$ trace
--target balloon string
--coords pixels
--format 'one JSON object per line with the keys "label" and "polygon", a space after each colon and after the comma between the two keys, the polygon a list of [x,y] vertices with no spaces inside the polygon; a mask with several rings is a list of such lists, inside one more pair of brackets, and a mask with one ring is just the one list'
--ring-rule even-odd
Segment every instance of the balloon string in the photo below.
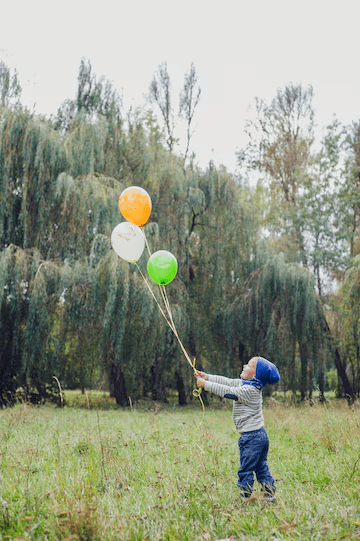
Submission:
{"label": "balloon string", "polygon": [[171,311],[170,306],[166,292],[165,287],[160,285],[159,287],[161,294],[163,298],[164,304],[168,313],[172,326],[173,331],[176,337],[185,356],[185,357],[192,368],[193,368],[194,372],[196,372],[195,365],[195,358],[193,363],[191,361],[188,354],[187,353],[185,348],[182,343],[175,326],[172,315]]}
{"label": "balloon string", "polygon": [[[173,320],[170,308],[169,302],[165,299],[160,286],[159,287],[164,303],[166,309],[168,313],[170,320],[170,322],[168,319],[165,315],[163,311],[147,281],[144,275],[138,265],[136,264],[148,288],[156,302],[163,316],[174,333],[176,336],[177,334],[176,329]],[[142,228],[143,233],[145,241],[145,243],[150,257],[152,255],[149,246],[146,236],[144,228]]]}
{"label": "balloon string", "polygon": [[[173,331],[177,338],[181,348],[188,362],[192,368],[194,373],[198,373],[195,367],[196,361],[195,357],[192,363],[185,349],[177,332],[173,319],[166,291],[165,286],[159,286],[161,292],[163,297],[164,303],[166,307],[171,321],[173,326]],[[199,398],[202,408],[204,414],[205,408],[204,403],[201,397],[202,388],[197,388],[192,391],[193,396]]]}
{"label": "balloon string", "polygon": [[[173,318],[169,302],[166,291],[165,286],[159,285],[159,289],[164,303],[165,308],[170,319],[168,319],[161,307],[156,297],[136,261],[133,263],[135,263],[144,281],[156,303],[161,313],[176,337],[183,352],[186,359],[195,373],[197,373],[197,369],[195,367],[196,360],[195,357],[192,363],[189,356],[185,348],[182,343],[176,328]],[[193,396],[199,398],[204,414],[205,408],[204,403],[201,397],[202,388],[197,388],[192,391]],[[149,246],[146,236],[144,228],[142,228],[143,233],[147,249],[150,257],[152,255]]]}
{"label": "balloon string", "polygon": [[[172,315],[166,291],[165,286],[159,286],[160,291],[162,295],[164,303],[168,313],[170,320],[172,324],[172,329],[188,362],[192,368],[195,374],[197,371],[195,367],[196,361],[195,357],[192,363],[190,359],[185,348],[182,343],[175,326]],[[202,408],[203,413],[205,412],[205,408],[204,403],[201,397],[202,388],[197,388],[192,391],[193,396],[199,398]],[[197,430],[200,425],[195,429]]]}
{"label": "balloon string", "polygon": [[161,313],[171,329],[178,340],[181,348],[187,360],[192,368],[196,373],[195,364],[195,358],[192,363],[187,353],[185,348],[182,343],[175,326],[172,315],[168,299],[164,290],[163,291],[164,286],[159,286],[160,292],[164,302],[166,310],[167,310],[169,318],[167,317],[157,299],[136,261],[134,262],[138,269],[144,281],[147,286],[159,309]]}
{"label": "balloon string", "polygon": [[168,319],[166,315],[162,309],[156,297],[146,279],[143,273],[137,263],[137,261],[134,261],[134,263],[138,269],[145,283],[148,288],[158,307],[161,313],[168,324],[173,331],[174,333],[174,330],[171,323]]}
{"label": "balloon string", "polygon": [[149,246],[145,233],[144,227],[141,228],[144,236],[145,242],[149,255],[150,256],[151,256],[151,252]]}

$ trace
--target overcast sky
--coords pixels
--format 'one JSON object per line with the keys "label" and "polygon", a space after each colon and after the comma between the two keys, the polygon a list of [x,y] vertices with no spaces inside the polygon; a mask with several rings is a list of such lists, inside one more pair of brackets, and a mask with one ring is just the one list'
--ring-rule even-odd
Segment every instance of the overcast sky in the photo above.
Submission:
{"label": "overcast sky", "polygon": [[7,4],[1,8],[0,40],[0,57],[9,67],[16,68],[23,88],[22,103],[39,113],[54,114],[65,99],[75,97],[79,65],[82,57],[90,60],[94,73],[99,77],[104,74],[123,95],[125,109],[142,105],[154,72],[162,61],[166,61],[172,83],[175,108],[184,75],[194,61],[202,91],[200,104],[194,118],[195,133],[191,145],[196,154],[196,160],[203,169],[212,158],[216,164],[223,163],[231,172],[236,170],[235,152],[246,144],[244,129],[248,107],[256,96],[270,101],[276,94],[276,90],[290,82],[313,86],[315,117],[319,130],[331,122],[334,112],[345,125],[360,118],[359,13],[358,1],[305,0],[294,2],[290,0],[224,0],[215,2],[199,0],[137,0],[103,1],[64,0],[55,3],[50,0],[7,0]]}

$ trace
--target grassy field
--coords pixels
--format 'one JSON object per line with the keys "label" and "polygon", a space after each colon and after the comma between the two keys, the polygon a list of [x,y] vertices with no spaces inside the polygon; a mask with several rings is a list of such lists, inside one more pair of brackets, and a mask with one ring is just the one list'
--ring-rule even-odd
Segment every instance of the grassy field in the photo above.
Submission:
{"label": "grassy field", "polygon": [[[234,503],[237,497],[238,437],[232,422],[230,404],[207,407],[203,416],[199,402],[188,408],[164,407],[153,404],[137,404],[126,410],[114,408],[104,397],[98,409],[91,395],[81,399],[86,407],[33,407],[27,404],[0,411],[0,540],[119,541],[155,541],[278,540],[282,539],[321,540],[360,539],[360,410],[332,400],[325,406],[286,406],[271,402],[264,410],[266,426],[270,439],[269,465],[277,484],[277,502],[264,503],[257,488],[251,501],[245,505]],[[76,396],[69,393],[67,403],[76,403]]]}

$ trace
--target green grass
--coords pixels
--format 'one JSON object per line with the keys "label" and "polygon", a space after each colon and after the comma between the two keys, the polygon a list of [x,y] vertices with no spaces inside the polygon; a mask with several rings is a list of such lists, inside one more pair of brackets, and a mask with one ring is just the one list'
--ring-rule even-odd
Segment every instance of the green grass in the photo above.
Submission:
{"label": "green grass", "polygon": [[85,397],[87,407],[75,408],[32,407],[26,404],[0,411],[0,540],[119,541],[171,541],[259,540],[300,539],[304,541],[319,540],[360,539],[360,410],[334,401],[325,406],[286,407],[275,403],[264,408],[266,426],[270,439],[269,467],[277,482],[277,501],[271,504],[263,502],[257,488],[252,501],[245,505],[233,504],[238,496],[236,484],[238,464],[237,434],[232,422],[230,404],[208,407],[203,415],[199,405],[183,409],[172,406],[167,408],[146,404],[136,405],[127,410],[90,408],[96,397],[105,402],[104,394]]}

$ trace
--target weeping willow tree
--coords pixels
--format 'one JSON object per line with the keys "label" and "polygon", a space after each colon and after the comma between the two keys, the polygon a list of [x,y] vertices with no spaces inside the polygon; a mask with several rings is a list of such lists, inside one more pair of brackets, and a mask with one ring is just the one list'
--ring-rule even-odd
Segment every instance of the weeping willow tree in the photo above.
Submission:
{"label": "weeping willow tree", "polygon": [[[16,388],[35,389],[43,397],[53,375],[61,377],[65,385],[85,387],[91,375],[102,369],[109,373],[111,390],[119,404],[128,403],[128,396],[141,396],[150,390],[154,398],[166,400],[166,386],[175,386],[185,403],[187,391],[184,381],[182,359],[173,336],[163,321],[137,270],[127,263],[121,262],[111,251],[109,239],[112,229],[121,219],[117,205],[119,195],[124,187],[143,177],[146,170],[139,166],[148,159],[141,159],[146,133],[137,125],[130,130],[128,138],[129,156],[126,166],[129,176],[121,181],[100,174],[96,169],[104,166],[103,160],[91,160],[87,149],[96,148],[100,157],[107,138],[97,137],[104,124],[103,118],[92,130],[87,118],[79,119],[78,155],[83,144],[85,150],[81,170],[74,169],[74,150],[69,156],[68,146],[75,145],[74,133],[70,131],[62,135],[46,120],[32,116],[25,109],[7,111],[1,126],[0,155],[1,184],[6,197],[1,199],[1,246],[2,282],[1,326],[3,337],[1,348],[1,370],[2,391],[13,396]],[[175,252],[181,265],[186,259],[187,220],[191,215],[186,198],[189,187],[183,176],[182,164],[168,158],[156,142],[157,163],[145,184],[154,199],[154,221],[146,228],[152,250],[165,247]],[[186,337],[188,323],[186,291],[180,276],[168,292],[174,307],[174,317]],[[145,259],[141,264],[144,272],[146,265]]]}
{"label": "weeping willow tree", "polygon": [[[98,232],[109,236],[114,223],[118,220],[117,196],[122,185],[114,179],[99,175],[73,178],[70,174],[72,163],[67,156],[66,141],[49,121],[30,115],[25,109],[6,110],[1,125],[0,154],[0,182],[3,189],[0,205],[2,260],[5,270],[2,274],[4,293],[1,308],[2,333],[4,337],[1,347],[2,369],[2,388],[12,396],[17,387],[36,389],[39,396],[45,396],[50,374],[56,374],[82,387],[91,372],[90,367],[98,366],[99,356],[94,331],[98,325],[90,315],[96,313],[96,306],[90,303],[89,285],[94,282],[88,276],[97,259],[110,251],[109,237],[105,249]],[[62,280],[58,280],[56,290],[48,270],[56,267],[58,276],[66,276],[69,262],[73,265],[73,278],[59,289]],[[34,267],[37,271],[29,272]],[[50,348],[49,338],[53,343]]]}
{"label": "weeping willow tree", "polygon": [[[31,115],[28,111],[20,107],[2,112],[0,150],[0,237],[2,277],[1,320],[1,389],[4,401],[11,400],[16,388],[35,389],[39,396],[46,396],[46,388],[54,373],[64,378],[65,382],[77,382],[82,388],[92,372],[89,367],[99,366],[99,358],[97,332],[101,326],[95,316],[98,307],[90,302],[94,297],[92,275],[97,262],[111,250],[109,238],[112,229],[120,219],[116,201],[123,186],[119,181],[99,174],[89,176],[94,167],[90,157],[79,178],[71,176],[73,164],[68,152],[68,143],[72,143],[72,137],[64,137],[47,120]],[[100,118],[99,128],[85,132],[84,139],[79,138],[86,150],[86,135],[101,157],[107,138],[98,138],[104,123]],[[55,269],[59,279],[50,278],[50,269]],[[71,276],[67,285],[65,276]],[[107,245],[102,241],[106,235]]]}
{"label": "weeping willow tree", "polygon": [[237,345],[240,354],[246,351],[246,357],[253,355],[263,355],[277,364],[282,375],[284,390],[290,389],[294,394],[299,389],[303,400],[306,396],[311,397],[315,376],[322,396],[324,392],[324,365],[329,349],[322,330],[322,321],[319,314],[319,301],[314,292],[314,277],[307,269],[295,264],[287,264],[282,255],[270,257],[264,261],[264,254],[254,261],[254,269],[244,283],[239,295],[227,310],[224,324],[228,334],[227,339],[230,347]]}
{"label": "weeping willow tree", "polygon": [[[360,256],[358,255],[353,258],[349,267],[345,275],[345,279],[335,298],[335,306],[331,323],[333,331],[338,343],[342,358],[346,360],[347,367],[346,372],[351,383],[353,394],[359,398],[360,394],[360,311]],[[343,383],[340,379],[339,384],[338,393],[341,397],[341,387]],[[349,391],[344,387],[345,392],[347,395]]]}
{"label": "weeping willow tree", "polygon": [[191,211],[189,224],[188,253],[188,275],[186,283],[190,299],[192,328],[190,337],[194,348],[194,353],[209,370],[224,372],[229,370],[233,362],[233,352],[228,352],[220,327],[219,320],[248,274],[249,265],[258,233],[258,225],[252,208],[247,208],[242,187],[222,167],[218,170],[210,163],[206,174],[199,178],[199,189],[203,195],[201,200],[190,199]]}
{"label": "weeping willow tree", "polygon": [[[175,156],[157,148],[157,159],[150,164],[149,175],[143,185],[151,195],[153,206],[149,224],[146,229],[151,251],[166,249],[172,252],[177,259],[179,267],[178,276],[169,289],[169,296],[182,330],[181,335],[190,357],[195,358],[198,369],[204,366],[216,368],[230,362],[223,339],[219,334],[217,324],[217,312],[227,306],[239,281],[243,280],[247,272],[248,264],[257,233],[257,224],[252,212],[245,206],[243,190],[237,181],[222,168],[217,171],[211,162],[205,173],[189,166],[184,172],[182,163]],[[182,353],[170,333],[169,354],[172,364],[176,369],[174,375],[178,394],[184,397],[193,384],[191,369],[181,357]]]}
{"label": "weeping willow tree", "polygon": [[[149,395],[158,400],[167,400],[170,389],[176,390],[181,404],[186,403],[193,385],[192,371],[186,361],[175,337],[164,320],[139,271],[145,275],[148,254],[144,253],[136,267],[119,259],[111,249],[109,238],[112,230],[122,219],[117,204],[121,190],[138,182],[150,193],[153,205],[150,221],[144,228],[151,253],[161,248],[171,251],[178,260],[179,273],[167,290],[177,330],[188,353],[196,359],[197,366],[224,372],[242,361],[242,355],[257,347],[239,324],[231,324],[223,318],[236,297],[246,299],[244,285],[252,269],[259,229],[255,211],[249,202],[248,193],[224,168],[216,169],[211,163],[204,173],[190,165],[184,170],[182,160],[163,149],[150,118],[133,120],[126,136],[119,178],[109,177],[106,170],[107,120],[103,115],[97,122],[81,111],[70,128],[62,132],[49,122],[19,109],[6,113],[1,127],[0,154],[1,183],[8,197],[1,200],[1,257],[3,288],[1,304],[1,392],[13,396],[18,387],[45,396],[54,375],[62,380],[64,385],[84,388],[106,375],[111,393],[119,404],[127,405],[130,398],[141,398]],[[267,329],[266,350],[279,356],[284,341],[275,336],[296,333],[304,377],[308,375],[309,344],[296,326],[301,320],[300,311],[287,320],[285,308],[281,304],[262,324]],[[283,293],[284,302],[301,304],[297,296],[293,300],[289,281],[287,294]],[[289,340],[289,350],[281,358],[296,358],[296,346]],[[296,385],[295,372],[290,364],[286,369],[293,389]],[[228,334],[234,337],[229,348]]]}
{"label": "weeping willow tree", "polygon": [[[36,249],[24,250],[12,244],[0,254],[0,331],[1,335],[0,350],[0,398],[1,404],[11,403],[18,388],[22,388],[27,396],[34,398],[35,394],[40,399],[45,398],[51,393],[53,369],[53,356],[47,348],[47,340],[51,327],[51,316],[55,305],[54,300],[54,294],[58,280],[58,270],[55,265],[42,259],[40,254]],[[44,279],[45,267],[49,278]]]}
{"label": "weeping willow tree", "polygon": [[[2,404],[12,403],[15,399],[17,389],[21,388],[26,397],[36,401],[48,398],[54,391],[54,375],[60,379],[65,387],[85,387],[100,379],[104,373],[110,376],[110,388],[118,404],[128,405],[128,397],[140,398],[151,388],[155,399],[166,399],[165,376],[162,370],[154,369],[159,357],[162,363],[167,357],[160,352],[165,349],[164,326],[159,325],[159,316],[142,280],[138,274],[129,271],[129,264],[121,260],[112,252],[108,236],[95,240],[91,258],[85,263],[76,262],[72,265],[59,265],[42,259],[38,251],[21,249],[12,244],[1,253],[0,262],[1,275],[0,320],[1,337],[0,358],[0,392]],[[172,372],[171,366],[166,371]]]}
{"label": "weeping willow tree", "polygon": [[[246,356],[257,351],[279,361],[290,389],[297,389],[300,372],[302,393],[311,392],[312,371],[320,376],[318,329],[312,283],[308,272],[275,259],[256,264],[259,227],[255,202],[247,190],[223,168],[216,169],[211,162],[205,172],[191,164],[184,169],[184,161],[163,147],[159,130],[150,114],[129,113],[126,126],[109,92],[108,106],[100,106],[104,95],[89,71],[82,69],[77,103],[67,104],[54,122],[35,116],[20,107],[2,113],[0,139],[0,263],[1,269],[0,328],[0,389],[3,403],[11,402],[20,386],[28,395],[34,392],[39,399],[51,391],[55,375],[67,387],[96,385],[105,376],[110,392],[120,406],[147,396],[164,401],[176,390],[180,404],[186,404],[193,385],[193,374],[173,333],[164,319],[144,280],[149,253],[145,251],[136,266],[120,259],[111,249],[110,234],[122,219],[117,202],[123,189],[136,183],[146,189],[152,200],[152,214],[144,229],[151,253],[163,248],[174,254],[178,262],[178,275],[166,288],[176,328],[184,346],[199,368],[220,371],[239,370]],[[148,282],[157,300],[162,303],[157,287]]]}

